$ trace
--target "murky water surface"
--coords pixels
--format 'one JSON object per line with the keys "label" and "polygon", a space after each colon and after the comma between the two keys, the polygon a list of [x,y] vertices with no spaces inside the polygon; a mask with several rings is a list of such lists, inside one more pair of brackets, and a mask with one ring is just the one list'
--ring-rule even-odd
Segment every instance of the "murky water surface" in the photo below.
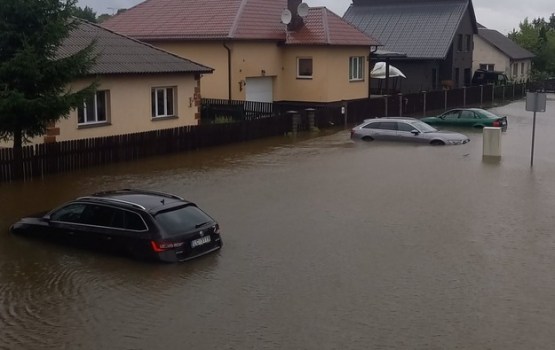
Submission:
{"label": "murky water surface", "polygon": [[[501,162],[483,162],[481,131],[464,130],[473,141],[463,146],[435,147],[388,143],[352,143],[347,129],[306,137],[283,137],[50,177],[41,181],[0,185],[0,348],[11,349],[399,349],[551,349],[555,341],[555,210],[555,101],[550,100],[547,113],[538,114],[534,170],[530,169],[532,115],[521,101],[496,110],[509,115],[509,131],[502,136],[503,156]],[[222,224],[224,247],[219,253],[183,264],[169,265],[150,264],[75,248],[70,248],[9,235],[8,226],[22,215],[50,208],[76,196],[125,186],[172,192],[198,203]]]}

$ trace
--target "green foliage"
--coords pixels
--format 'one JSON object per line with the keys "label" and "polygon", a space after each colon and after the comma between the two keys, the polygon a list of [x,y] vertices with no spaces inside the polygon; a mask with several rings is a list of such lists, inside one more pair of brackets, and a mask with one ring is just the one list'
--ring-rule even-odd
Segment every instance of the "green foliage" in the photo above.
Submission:
{"label": "green foliage", "polygon": [[68,85],[77,78],[85,76],[94,64],[93,50],[94,42],[85,49],[74,54],[62,56],[59,50],[64,41],[80,22],[72,17],[76,0],[0,0],[0,139],[8,140],[13,139],[15,148],[20,148],[23,141],[29,138],[44,135],[47,126],[69,115],[70,111],[80,105],[85,98],[94,92],[94,83],[79,91],[68,91]]}
{"label": "green foliage", "polygon": [[73,16],[94,23],[98,22],[97,21],[97,16],[96,12],[94,12],[92,8],[86,6],[83,8],[79,7],[75,7],[73,11]]}
{"label": "green foliage", "polygon": [[543,18],[536,18],[531,22],[527,19],[520,23],[518,32],[514,30],[509,34],[509,38],[514,41],[522,47],[537,55],[533,60],[533,68],[532,72],[533,76],[539,79],[549,76],[555,76],[555,14],[552,14],[547,21]]}

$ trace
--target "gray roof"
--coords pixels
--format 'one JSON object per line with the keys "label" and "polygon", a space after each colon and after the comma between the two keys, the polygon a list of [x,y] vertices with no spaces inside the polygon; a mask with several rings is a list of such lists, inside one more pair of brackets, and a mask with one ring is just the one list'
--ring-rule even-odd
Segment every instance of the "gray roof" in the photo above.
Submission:
{"label": "gray roof", "polygon": [[381,49],[391,51],[406,53],[408,58],[417,59],[444,59],[447,55],[455,36],[457,30],[468,8],[475,26],[474,11],[469,0],[391,0],[387,1],[381,0],[359,0],[350,5],[343,18],[367,34],[376,38],[384,45]]}
{"label": "gray roof", "polygon": [[499,32],[495,30],[484,28],[478,28],[478,35],[484,40],[502,52],[506,55],[513,60],[518,60],[527,59],[535,57],[535,55],[529,51],[521,47],[506,36]]}
{"label": "gray roof", "polygon": [[72,55],[88,46],[92,41],[96,40],[94,52],[97,56],[96,65],[91,69],[90,74],[127,74],[138,73],[142,74],[149,73],[212,73],[213,69],[191,61],[155,47],[109,30],[89,22],[78,20],[80,22],[76,29],[72,30],[70,34],[56,54],[60,58]]}

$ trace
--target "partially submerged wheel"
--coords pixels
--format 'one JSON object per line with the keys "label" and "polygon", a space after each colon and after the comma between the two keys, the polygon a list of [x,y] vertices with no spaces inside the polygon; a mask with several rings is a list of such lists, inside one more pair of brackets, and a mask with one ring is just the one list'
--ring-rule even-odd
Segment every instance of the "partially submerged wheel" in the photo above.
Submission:
{"label": "partially submerged wheel", "polygon": [[362,140],[368,142],[370,142],[374,140],[372,137],[368,136],[364,136],[363,138],[362,136]]}
{"label": "partially submerged wheel", "polygon": [[433,140],[429,143],[432,145],[436,146],[445,145],[445,142],[444,142],[440,140]]}

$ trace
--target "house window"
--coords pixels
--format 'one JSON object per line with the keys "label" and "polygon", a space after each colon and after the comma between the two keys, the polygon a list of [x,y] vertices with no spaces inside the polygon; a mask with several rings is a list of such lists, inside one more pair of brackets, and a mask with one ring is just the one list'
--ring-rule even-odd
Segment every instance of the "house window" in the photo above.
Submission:
{"label": "house window", "polygon": [[458,34],[458,41],[457,39],[458,45],[458,51],[463,51],[463,36],[462,34]]}
{"label": "house window", "polygon": [[525,73],[525,65],[523,61],[521,64],[521,75],[523,75],[524,77]]}
{"label": "house window", "polygon": [[109,90],[99,90],[92,96],[91,96],[84,101],[82,106],[78,107],[77,111],[78,117],[78,124],[81,125],[90,124],[103,123],[107,122],[109,114]]}
{"label": "house window", "polygon": [[153,88],[151,93],[152,113],[152,118],[162,117],[175,116],[175,105],[176,87],[160,87],[158,88]]}
{"label": "house window", "polygon": [[312,78],[313,72],[313,63],[312,58],[297,58],[297,78],[305,79],[309,79]]}
{"label": "house window", "polygon": [[518,73],[518,65],[519,64],[515,63],[513,65],[513,76],[516,77]]}
{"label": "house window", "polygon": [[494,71],[494,64],[480,64],[480,69],[483,70],[490,71]]}
{"label": "house window", "polygon": [[360,56],[356,57],[350,57],[349,60],[349,80],[352,81],[360,81],[364,80],[364,56]]}
{"label": "house window", "polygon": [[472,52],[472,36],[470,35],[466,35],[466,51],[470,52],[471,50]]}

